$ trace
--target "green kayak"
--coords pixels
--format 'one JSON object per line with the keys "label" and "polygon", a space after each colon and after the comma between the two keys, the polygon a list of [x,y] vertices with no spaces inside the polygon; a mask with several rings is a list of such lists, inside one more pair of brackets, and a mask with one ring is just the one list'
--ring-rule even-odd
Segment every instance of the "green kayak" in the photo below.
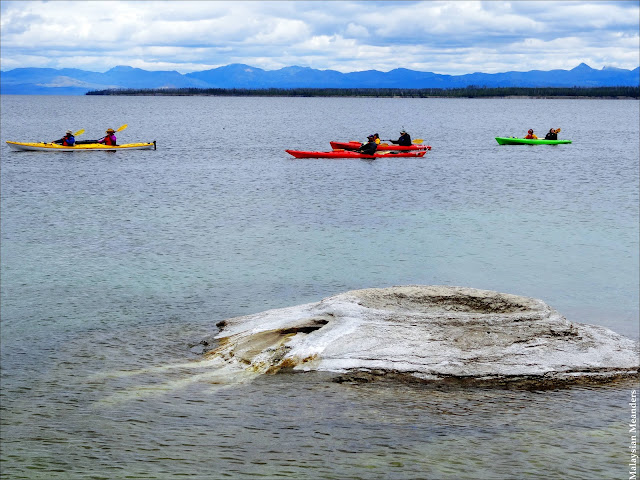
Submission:
{"label": "green kayak", "polygon": [[530,139],[511,137],[495,137],[496,141],[501,145],[517,145],[528,144],[532,145],[541,144],[553,145],[560,144],[572,144],[571,140],[556,140],[534,139]]}

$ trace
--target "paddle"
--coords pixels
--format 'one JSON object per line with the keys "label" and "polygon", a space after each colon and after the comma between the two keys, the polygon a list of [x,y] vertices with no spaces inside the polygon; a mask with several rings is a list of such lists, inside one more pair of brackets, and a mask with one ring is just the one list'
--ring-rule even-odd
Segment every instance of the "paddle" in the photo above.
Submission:
{"label": "paddle", "polygon": [[[415,139],[411,142],[414,144],[420,144],[425,140],[423,139]],[[355,140],[350,140],[350,143],[362,143]],[[390,144],[386,143],[382,143],[379,145],[383,145],[387,146]],[[392,140],[387,140],[390,141]]]}
{"label": "paddle", "polygon": [[558,138],[558,133],[562,132],[561,131],[561,128],[553,129],[552,127],[549,132],[549,133],[546,134],[544,139],[547,140],[557,140]]}
{"label": "paddle", "polygon": [[[105,138],[106,137],[102,137],[100,140],[96,139],[97,140],[87,140],[79,142],[75,142],[77,143],[82,144],[92,144],[97,143],[101,140]],[[121,126],[116,130],[113,133],[122,131],[128,127],[128,124],[125,124]],[[81,131],[84,133],[84,130]]]}
{"label": "paddle", "polygon": [[[412,144],[420,144],[425,140],[423,139],[413,139],[412,142]],[[390,142],[393,140],[387,140]],[[387,145],[389,144],[385,144],[383,145]]]}
{"label": "paddle", "polygon": [[[81,135],[86,131],[83,129],[80,130],[72,134],[74,138]],[[60,140],[53,141],[50,143],[55,143],[62,140],[61,138]],[[43,141],[42,143],[47,143]]]}
{"label": "paddle", "polygon": [[[114,133],[120,132],[128,127],[128,124],[125,124],[116,129]],[[106,136],[101,139],[99,140],[102,140],[106,138]]]}
{"label": "paddle", "polygon": [[[349,149],[335,148],[331,151],[336,152],[349,152],[360,153],[366,155],[371,155],[369,154],[365,154],[361,152],[357,152],[357,149]],[[378,152],[375,153],[378,154]]]}

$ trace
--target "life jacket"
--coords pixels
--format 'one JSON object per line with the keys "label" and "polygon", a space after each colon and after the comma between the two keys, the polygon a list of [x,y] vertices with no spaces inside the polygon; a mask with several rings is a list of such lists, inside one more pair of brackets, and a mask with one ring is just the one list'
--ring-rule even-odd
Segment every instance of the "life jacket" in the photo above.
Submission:
{"label": "life jacket", "polygon": [[62,140],[62,145],[65,146],[72,146],[75,144],[75,140],[74,136],[70,135],[71,136],[65,137]]}
{"label": "life jacket", "polygon": [[104,137],[104,144],[107,145],[116,145],[116,139],[115,135],[108,135]]}

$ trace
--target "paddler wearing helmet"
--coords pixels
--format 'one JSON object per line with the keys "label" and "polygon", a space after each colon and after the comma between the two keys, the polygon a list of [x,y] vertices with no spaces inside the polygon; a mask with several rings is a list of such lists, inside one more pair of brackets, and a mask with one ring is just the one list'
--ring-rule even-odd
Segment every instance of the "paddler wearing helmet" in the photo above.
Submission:
{"label": "paddler wearing helmet", "polygon": [[106,136],[99,140],[98,141],[97,143],[102,143],[106,145],[116,145],[116,140],[115,131],[111,128],[110,128],[106,130]]}
{"label": "paddler wearing helmet", "polygon": [[528,134],[523,138],[528,139],[538,139],[538,138],[534,133],[533,129],[529,129],[528,132]]}

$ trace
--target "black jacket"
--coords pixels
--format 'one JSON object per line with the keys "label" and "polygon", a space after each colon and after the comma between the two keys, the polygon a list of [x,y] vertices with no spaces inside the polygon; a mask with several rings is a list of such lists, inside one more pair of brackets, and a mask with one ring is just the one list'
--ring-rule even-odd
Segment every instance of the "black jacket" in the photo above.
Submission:
{"label": "black jacket", "polygon": [[398,140],[390,140],[391,142],[395,144],[399,144],[401,146],[408,146],[412,145],[412,141],[410,135],[406,133],[400,136]]}
{"label": "black jacket", "polygon": [[355,151],[365,154],[370,155],[374,154],[377,150],[377,144],[374,142],[369,142],[365,144],[364,144],[359,148]]}

